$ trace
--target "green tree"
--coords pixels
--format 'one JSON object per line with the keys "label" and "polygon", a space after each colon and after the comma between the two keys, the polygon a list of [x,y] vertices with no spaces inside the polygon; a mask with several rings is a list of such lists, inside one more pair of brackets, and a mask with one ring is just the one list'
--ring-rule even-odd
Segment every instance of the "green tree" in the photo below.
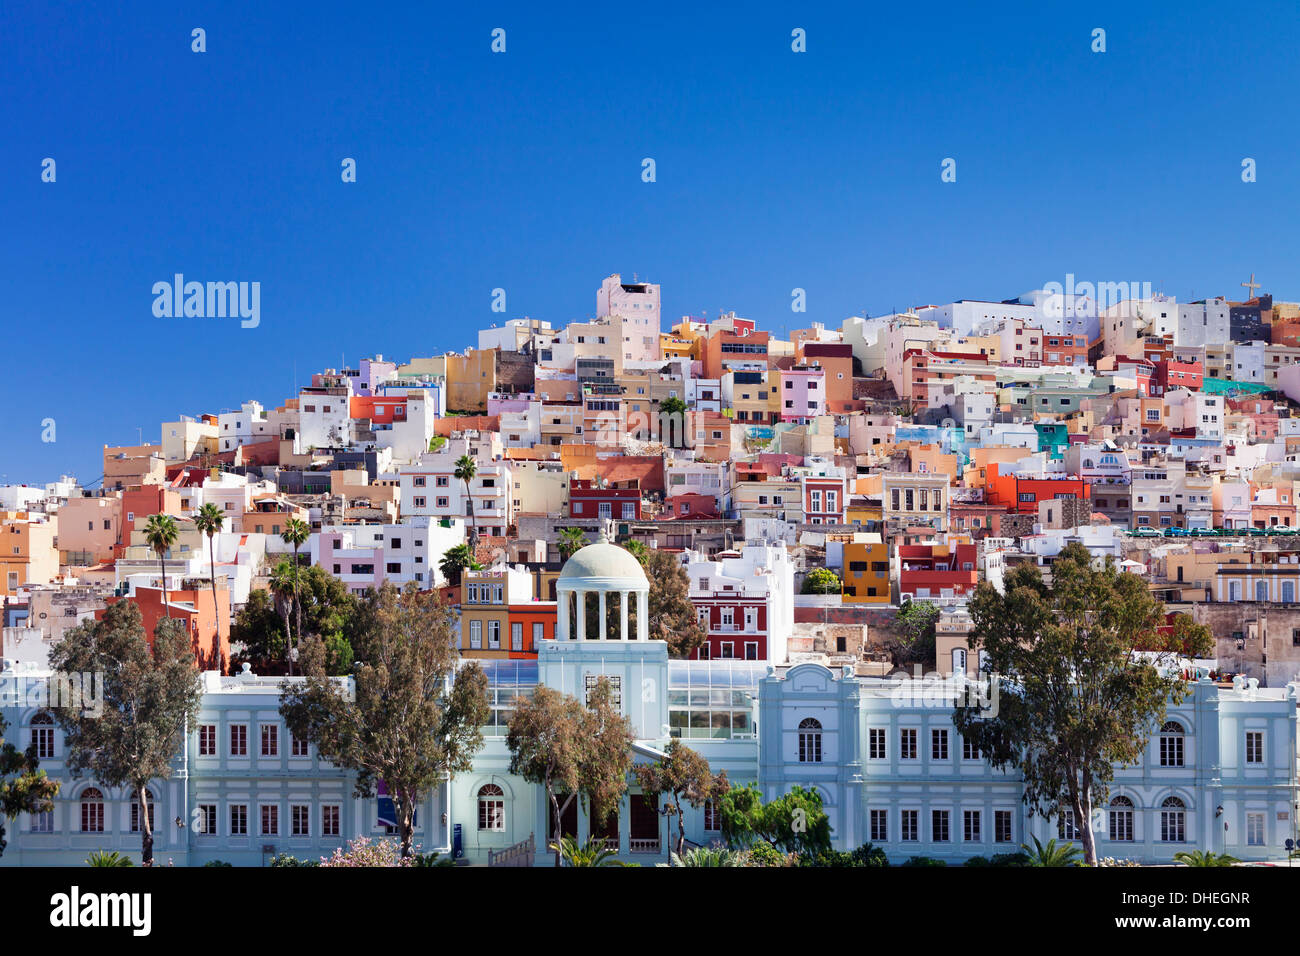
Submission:
{"label": "green tree", "polygon": [[[220,612],[215,581],[215,550],[214,541],[215,535],[221,531],[225,521],[224,513],[214,502],[207,502],[194,515],[195,528],[208,538],[210,566],[210,581],[214,605],[214,613],[219,621]],[[220,658],[220,639],[218,626],[218,633],[214,639],[215,643],[210,660],[211,665],[219,669],[224,666]]]}
{"label": "green tree", "polygon": [[698,810],[707,802],[718,798],[729,789],[725,771],[713,774],[706,759],[676,738],[669,740],[663,756],[651,763],[635,766],[634,772],[644,794],[655,799],[668,815],[677,817],[678,836],[675,853],[681,854],[685,839],[684,803]]}
{"label": "green tree", "polygon": [[622,544],[622,547],[630,553],[645,567],[650,557],[650,549],[642,542],[638,540],[629,540]]}
{"label": "green tree", "polygon": [[761,840],[780,851],[814,855],[831,850],[831,827],[820,795],[816,790],[795,786],[787,793],[765,804],[756,785],[750,784],[743,787],[734,786],[724,794],[718,804],[724,838],[732,847],[747,848]]}
{"label": "green tree", "polygon": [[564,865],[571,867],[604,867],[620,865],[613,850],[609,849],[603,839],[591,837],[582,845],[573,837],[565,836],[550,844],[549,848],[558,854]]}
{"label": "green tree", "polygon": [[894,665],[900,667],[915,663],[926,664],[935,660],[936,644],[936,627],[940,612],[938,605],[928,600],[912,600],[903,604],[895,616],[893,634],[885,643]]}
{"label": "green tree", "polygon": [[671,396],[659,402],[660,437],[662,442],[664,433],[668,431],[668,440],[664,443],[674,448],[681,448],[687,432],[687,406],[684,400],[675,396]]}
{"label": "green tree", "polygon": [[470,548],[465,544],[459,544],[450,548],[445,552],[439,562],[439,569],[448,583],[454,586],[460,584],[465,570],[479,570],[480,566],[475,562]]}
{"label": "green tree", "polygon": [[1069,843],[1058,843],[1056,839],[1049,839],[1045,845],[1036,837],[1031,837],[1034,845],[1021,844],[1023,850],[1027,855],[1028,861],[1025,865],[1032,867],[1067,867],[1079,865],[1080,849]]}
{"label": "green tree", "polygon": [[6,847],[4,821],[16,818],[20,813],[38,813],[54,810],[53,798],[59,793],[60,783],[48,779],[44,771],[39,769],[39,763],[34,746],[24,751],[4,739],[7,722],[0,715],[0,856]]}
{"label": "green tree", "polygon": [[[310,536],[310,528],[306,522],[296,517],[289,517],[281,534],[282,540],[293,546],[294,552],[293,566],[294,580],[294,601],[296,608],[296,620],[298,635],[298,643],[302,641],[302,605],[299,595],[299,569],[300,565],[299,552],[301,545],[307,542]],[[293,655],[291,651],[289,658],[289,674],[293,671]]]}
{"label": "green tree", "polygon": [[1152,729],[1161,722],[1169,701],[1180,702],[1189,691],[1176,666],[1179,653],[1205,657],[1211,646],[1209,632],[1182,616],[1166,631],[1163,606],[1152,598],[1142,577],[1119,572],[1111,561],[1097,569],[1088,550],[1074,543],[1063,550],[1052,566],[1052,586],[1046,586],[1036,566],[1020,565],[1006,575],[1004,594],[985,581],[969,604],[973,623],[971,647],[986,652],[985,669],[998,679],[997,707],[958,706],[953,713],[956,729],[997,767],[1018,769],[1024,781],[1024,800],[1034,813],[1053,818],[1072,810],[1087,865],[1097,864],[1091,809],[1105,802],[1116,765],[1134,765],[1141,757]]}
{"label": "green tree", "polygon": [[670,552],[652,549],[645,563],[649,586],[647,598],[647,633],[650,640],[667,641],[670,658],[685,659],[707,639],[707,631],[700,621],[696,608],[690,600],[690,582],[687,573],[676,556]]}
{"label": "green tree", "polygon": [[1216,853],[1212,851],[1193,850],[1175,853],[1172,860],[1190,867],[1227,867],[1234,866],[1242,861],[1226,853]]}
{"label": "green tree", "polygon": [[283,686],[280,709],[293,734],[316,744],[324,760],[356,772],[355,795],[373,797],[378,782],[383,780],[395,806],[403,858],[411,856],[415,810],[434,786],[449,775],[470,770],[474,753],[483,745],[481,727],[490,719],[486,676],[475,662],[462,662],[452,643],[454,612],[432,592],[420,592],[413,583],[400,592],[387,581],[378,591],[369,591],[361,607],[354,639],[358,662],[351,696],[339,682],[325,676],[321,641],[311,638],[304,656],[305,680]]}
{"label": "green tree", "polygon": [[[614,707],[611,683],[602,676],[588,695],[587,707],[573,697],[540,684],[531,698],[518,698],[508,726],[507,743],[511,753],[510,772],[544,788],[557,837],[562,837],[562,816],[574,799],[584,800],[596,818],[618,805],[627,788],[628,776],[632,763],[633,725]],[[554,865],[560,866],[562,857],[557,848]]]}
{"label": "green tree", "polygon": [[474,515],[470,482],[476,477],[477,467],[473,458],[468,455],[462,455],[456,461],[454,467],[454,477],[464,483],[467,518],[468,525],[467,536],[469,546],[472,554],[476,549],[478,535]]}
{"label": "green tree", "polygon": [[145,541],[158,557],[160,562],[161,584],[164,608],[167,618],[171,618],[165,567],[165,556],[177,540],[179,532],[175,521],[170,515],[156,514],[149,517],[144,530]]}
{"label": "green tree", "polygon": [[71,679],[95,674],[101,682],[102,709],[58,708],[53,713],[65,735],[67,767],[76,778],[87,772],[109,787],[129,786],[139,801],[143,866],[152,866],[154,819],[147,792],[150,781],[169,779],[187,727],[197,718],[203,693],[191,641],[183,624],[168,618],[158,621],[151,646],[147,640],[140,609],[132,600],[118,600],[109,605],[100,621],[88,621],[69,630],[49,651],[52,670]]}
{"label": "green tree", "polygon": [[566,561],[588,543],[585,534],[580,528],[572,527],[564,527],[558,532],[557,545],[562,560]]}
{"label": "green tree", "polygon": [[[271,591],[257,589],[250,592],[249,599],[236,615],[230,638],[242,647],[237,657],[250,663],[258,673],[281,674],[286,672],[289,627],[288,609],[293,589],[293,569],[288,561],[282,561],[272,574]],[[350,674],[355,659],[349,637],[356,627],[359,611],[359,600],[341,580],[318,565],[302,569],[299,595],[302,603],[303,629],[306,636],[317,635],[325,642],[326,672],[330,677]]]}
{"label": "green tree", "polygon": [[818,594],[825,595],[840,594],[842,589],[841,581],[834,571],[826,568],[813,568],[805,576],[802,589],[802,594]]}

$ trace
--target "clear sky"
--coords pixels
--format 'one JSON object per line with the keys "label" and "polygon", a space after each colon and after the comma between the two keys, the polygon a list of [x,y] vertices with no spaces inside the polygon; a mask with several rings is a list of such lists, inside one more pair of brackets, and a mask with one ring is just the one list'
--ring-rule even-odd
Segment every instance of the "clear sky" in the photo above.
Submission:
{"label": "clear sky", "polygon": [[[776,331],[959,298],[1007,298],[1052,281],[1147,281],[1182,300],[1220,294],[1238,297],[1251,271],[1275,297],[1294,299],[1300,171],[1296,5],[1205,3],[844,4],[656,4],[50,3],[11,0],[0,6],[0,296],[4,413],[0,417],[0,482],[42,483],[70,471],[87,483],[99,477],[101,445],[160,439],[160,421],[228,409],[249,398],[277,406],[316,370],[376,353],[400,360],[474,345],[476,328],[523,314],[558,324],[592,315],[599,280],[613,271],[662,284],[664,321],[730,309]],[[155,318],[151,286],[179,272],[191,280],[261,282],[260,325],[244,329],[237,319]],[[807,313],[791,313],[791,289],[806,289]],[[1242,158],[1256,159],[1258,182],[1242,183]],[[492,289],[506,289],[506,315],[491,312]],[[340,181],[343,158],[356,159],[357,183]],[[940,182],[943,159],[956,159],[957,182]],[[192,28],[206,30],[206,53],[191,52]],[[506,30],[506,53],[491,53],[492,29]],[[1091,52],[1093,29],[1106,29],[1106,53]],[[806,30],[807,53],[791,51],[793,29]],[[43,158],[56,160],[56,182],[41,182]],[[642,182],[643,158],[655,159],[656,182]],[[45,418],[56,420],[56,441],[40,441]]]}

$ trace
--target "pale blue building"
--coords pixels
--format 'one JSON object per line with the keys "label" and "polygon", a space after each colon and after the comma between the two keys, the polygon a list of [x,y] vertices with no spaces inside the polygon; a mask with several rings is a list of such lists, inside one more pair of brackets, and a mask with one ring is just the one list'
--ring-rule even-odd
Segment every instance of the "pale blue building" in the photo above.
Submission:
{"label": "pale blue building", "polygon": [[[965,744],[951,723],[951,702],[927,695],[908,696],[909,684],[806,663],[779,669],[758,661],[669,661],[666,645],[625,627],[626,639],[581,638],[570,625],[578,600],[597,602],[611,614],[640,602],[648,586],[637,562],[624,550],[602,542],[583,549],[562,571],[559,636],[542,644],[537,661],[486,661],[494,712],[472,770],[438,786],[418,812],[416,841],[423,851],[457,852],[466,863],[548,863],[549,809],[541,789],[510,774],[506,732],[513,701],[543,684],[582,698],[599,677],[612,680],[622,711],[635,726],[634,762],[653,761],[672,737],[682,738],[735,784],[756,783],[770,799],[798,784],[821,792],[839,850],[878,843],[895,863],[917,855],[957,861],[1014,851],[1031,836],[1072,838],[1072,822],[1029,816],[1016,773],[995,771]],[[320,760],[312,747],[292,738],[277,710],[281,678],[206,673],[202,711],[176,762],[175,774],[155,785],[155,855],[159,863],[263,865],[279,852],[313,860],[359,836],[385,837],[392,815],[383,798],[354,798],[351,775]],[[1099,854],[1147,862],[1167,862],[1180,850],[1210,849],[1254,861],[1285,860],[1284,840],[1296,837],[1297,687],[1226,690],[1202,679],[1185,702],[1171,708],[1139,765],[1118,770],[1108,806],[1097,808]],[[3,865],[78,865],[92,850],[118,850],[138,858],[140,839],[132,795],[66,774],[62,736],[40,707],[48,675],[11,669],[0,673],[0,701],[13,743],[36,746],[48,773],[64,783],[54,812],[10,821]],[[615,816],[599,831],[624,859],[648,865],[666,860],[676,826],[645,799],[633,781]],[[716,816],[708,806],[686,812],[687,838],[701,845],[721,837]],[[593,830],[576,800],[563,828],[584,840]]]}

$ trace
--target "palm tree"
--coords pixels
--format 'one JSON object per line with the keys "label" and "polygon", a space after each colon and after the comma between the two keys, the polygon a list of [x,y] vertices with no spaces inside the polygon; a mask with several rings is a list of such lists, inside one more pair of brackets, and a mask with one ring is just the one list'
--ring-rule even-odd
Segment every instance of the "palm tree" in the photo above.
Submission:
{"label": "palm tree", "polygon": [[566,527],[559,532],[558,539],[558,549],[563,560],[567,560],[587,543],[585,534],[580,528],[572,527]]}
{"label": "palm tree", "polygon": [[579,844],[575,838],[565,836],[557,843],[552,843],[549,848],[559,853],[565,864],[571,867],[599,867],[624,865],[616,859],[614,851],[610,850],[604,840],[599,838],[589,838],[585,844]]}
{"label": "palm tree", "polygon": [[1211,851],[1194,850],[1176,853],[1173,857],[1174,861],[1190,867],[1223,867],[1236,865],[1242,861],[1226,853],[1215,853]]}
{"label": "palm tree", "polygon": [[672,852],[670,858],[672,867],[745,867],[745,855],[740,851],[719,847],[699,847],[682,854]]}
{"label": "palm tree", "polygon": [[477,540],[476,526],[474,522],[473,505],[470,487],[470,483],[478,473],[475,460],[468,455],[462,455],[456,460],[454,474],[455,478],[462,480],[465,486],[465,493],[467,516],[469,524],[467,536],[471,552],[474,551]]}
{"label": "palm tree", "polygon": [[286,656],[289,660],[289,672],[292,673],[292,660],[289,656],[292,643],[292,633],[289,620],[289,614],[294,594],[296,569],[291,569],[288,561],[281,561],[272,570],[270,577],[269,588],[282,612],[284,618],[286,638]]}
{"label": "palm tree", "polygon": [[134,866],[133,861],[127,856],[123,855],[116,851],[101,851],[93,851],[86,860],[86,865],[93,867],[112,867],[117,868]]}
{"label": "palm tree", "polygon": [[640,541],[632,540],[624,544],[623,548],[633,555],[643,566],[649,558],[649,550],[645,544]]}
{"label": "palm tree", "polygon": [[165,556],[177,540],[179,532],[175,520],[170,516],[163,513],[150,516],[144,530],[145,539],[151,549],[158,555],[160,562],[163,601],[167,617],[171,618],[165,570]]}
{"label": "palm tree", "polygon": [[440,560],[439,569],[450,585],[460,585],[465,569],[478,570],[479,566],[474,562],[472,554],[468,546],[464,544],[460,544],[448,549]]}
{"label": "palm tree", "polygon": [[[215,564],[214,541],[215,534],[221,531],[224,523],[224,513],[215,503],[209,502],[204,504],[194,516],[195,525],[197,530],[208,537],[210,557],[210,580],[214,603],[214,613],[219,623],[219,612],[217,606],[217,592],[215,582]],[[219,628],[218,626],[217,643],[219,648]],[[218,653],[214,648],[214,656]],[[221,662],[215,662],[219,667]]]}
{"label": "palm tree", "polygon": [[1078,847],[1068,843],[1058,844],[1056,839],[1050,839],[1045,845],[1036,837],[1031,837],[1034,844],[1033,849],[1027,844],[1021,844],[1022,848],[1029,856],[1028,866],[1035,867],[1066,867],[1079,865],[1077,858],[1081,855],[1081,851]]}
{"label": "palm tree", "polygon": [[[299,598],[298,585],[299,551],[300,546],[307,541],[310,535],[310,528],[305,522],[296,517],[290,517],[280,535],[285,542],[293,545],[294,551],[294,600],[296,607],[296,621],[299,644],[302,639],[301,603]],[[290,654],[290,674],[292,674],[292,654]]]}

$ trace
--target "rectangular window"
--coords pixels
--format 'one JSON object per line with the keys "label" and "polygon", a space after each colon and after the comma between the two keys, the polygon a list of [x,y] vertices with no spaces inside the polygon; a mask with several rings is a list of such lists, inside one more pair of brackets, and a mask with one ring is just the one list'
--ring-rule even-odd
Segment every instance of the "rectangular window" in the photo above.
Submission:
{"label": "rectangular window", "polygon": [[213,756],[216,752],[216,725],[210,724],[205,724],[199,726],[199,756]]}
{"label": "rectangular window", "polygon": [[489,649],[499,649],[501,644],[501,621],[493,620],[488,622],[488,643]]}
{"label": "rectangular window", "polygon": [[1109,814],[1110,839],[1119,842],[1132,842],[1134,838],[1134,826],[1133,811],[1130,807],[1118,806],[1113,802]]}
{"label": "rectangular window", "polygon": [[949,751],[949,735],[947,729],[934,729],[932,732],[932,759],[937,760],[947,760]]}
{"label": "rectangular window", "polygon": [[1012,811],[1006,810],[994,810],[995,842],[1004,843],[1009,843],[1013,841],[1013,830]]}
{"label": "rectangular window", "polygon": [[309,822],[310,816],[310,806],[306,804],[294,804],[290,806],[291,814],[291,836],[308,836],[310,832]]}
{"label": "rectangular window", "polygon": [[717,832],[721,830],[721,818],[716,804],[713,800],[705,801],[704,810],[704,830],[707,832]]}
{"label": "rectangular window", "polygon": [[949,823],[949,811],[945,810],[932,810],[932,842],[949,842],[950,838]]}
{"label": "rectangular window", "polygon": [[870,839],[874,842],[888,842],[888,811],[880,809],[871,809],[870,814]]}
{"label": "rectangular window", "polygon": [[1247,813],[1246,818],[1246,826],[1247,846],[1265,846],[1265,815],[1261,813]]}
{"label": "rectangular window", "polygon": [[248,820],[247,805],[241,804],[232,804],[230,808],[230,835],[235,836],[246,836],[248,833]]}
{"label": "rectangular window", "polygon": [[511,624],[511,650],[516,651],[523,651],[522,640],[522,623],[516,622]]}
{"label": "rectangular window", "polygon": [[232,724],[230,728],[230,756],[247,756],[247,725],[243,724]]}
{"label": "rectangular window", "polygon": [[309,756],[309,745],[308,740],[291,733],[291,756],[296,757],[305,757]]}
{"label": "rectangular window", "polygon": [[540,622],[535,622],[532,629],[533,649],[536,650],[544,639],[544,624]]}
{"label": "rectangular window", "polygon": [[978,842],[982,840],[981,831],[981,812],[978,810],[963,810],[963,840],[967,842]]}
{"label": "rectangular window", "polygon": [[919,810],[911,809],[903,809],[900,814],[900,825],[901,833],[900,837],[901,841],[913,842],[919,840]]}
{"label": "rectangular window", "polygon": [[917,741],[918,733],[915,728],[903,728],[900,732],[900,759],[917,759]]}
{"label": "rectangular window", "polygon": [[886,759],[886,731],[882,728],[869,728],[869,759]]}
{"label": "rectangular window", "polygon": [[278,805],[271,804],[261,806],[261,835],[278,835]]}
{"label": "rectangular window", "polygon": [[963,760],[980,760],[981,754],[978,747],[975,743],[968,739],[963,738]]}
{"label": "rectangular window", "polygon": [[470,622],[470,649],[482,649],[482,621],[475,620]]}
{"label": "rectangular window", "polygon": [[263,724],[261,727],[261,756],[266,757],[274,757],[278,756],[278,726]]}
{"label": "rectangular window", "polygon": [[1248,731],[1246,735],[1245,759],[1247,764],[1260,764],[1264,763],[1263,748],[1263,741],[1264,735],[1262,731]]}
{"label": "rectangular window", "polygon": [[340,807],[337,805],[324,805],[322,808],[322,825],[321,830],[322,836],[333,837],[338,837],[340,834]]}
{"label": "rectangular window", "polygon": [[215,804],[199,804],[198,809],[199,813],[197,818],[198,834],[215,835],[217,831],[217,808]]}
{"label": "rectangular window", "polygon": [[1063,840],[1077,840],[1079,837],[1077,828],[1074,819],[1073,810],[1069,809],[1064,809],[1058,819],[1058,837]]}

